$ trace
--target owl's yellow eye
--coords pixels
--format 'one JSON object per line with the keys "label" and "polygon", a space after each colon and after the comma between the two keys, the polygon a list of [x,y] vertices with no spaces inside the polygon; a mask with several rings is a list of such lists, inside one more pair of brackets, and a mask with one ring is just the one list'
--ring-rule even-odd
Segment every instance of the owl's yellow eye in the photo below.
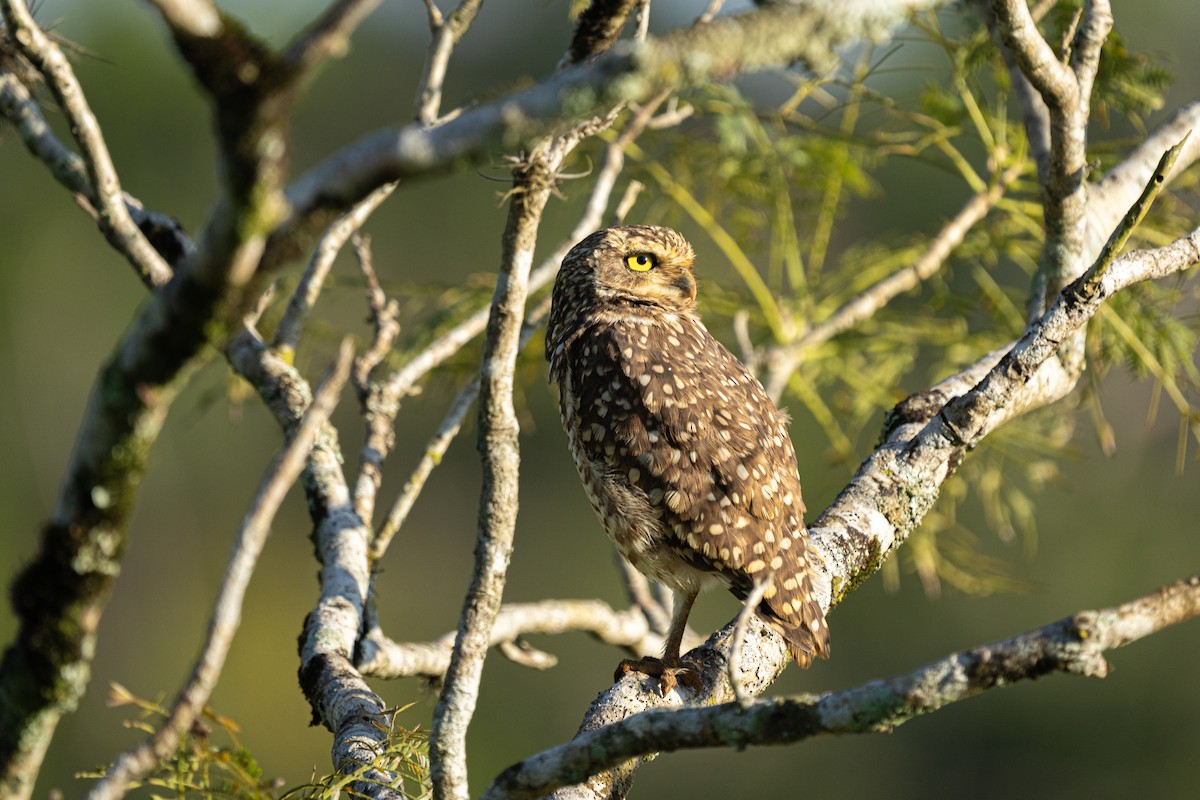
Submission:
{"label": "owl's yellow eye", "polygon": [[652,255],[647,253],[638,253],[626,257],[626,265],[632,270],[638,272],[646,272],[656,266],[657,262],[656,258]]}

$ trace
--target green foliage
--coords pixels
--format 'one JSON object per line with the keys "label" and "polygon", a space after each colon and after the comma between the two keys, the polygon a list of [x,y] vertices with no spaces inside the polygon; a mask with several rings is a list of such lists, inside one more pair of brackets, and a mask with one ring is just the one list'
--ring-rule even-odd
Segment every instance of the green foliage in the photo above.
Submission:
{"label": "green foliage", "polygon": [[[960,11],[922,20],[922,54],[932,46],[944,58],[915,97],[892,97],[886,88],[886,67],[898,54],[866,52],[850,76],[790,76],[784,97],[773,87],[710,86],[689,96],[694,113],[684,125],[642,139],[629,150],[635,177],[649,187],[642,216],[678,226],[699,228],[728,262],[735,279],[720,275],[718,258],[706,255],[705,314],[712,327],[739,327],[742,352],[764,372],[773,351],[798,341],[853,300],[916,263],[940,232],[938,227],[968,199],[1003,183],[1000,198],[928,278],[848,329],[809,347],[787,385],[786,400],[797,417],[808,416],[825,432],[830,460],[849,463],[872,440],[881,415],[897,401],[1020,336],[1043,239],[1039,191],[1018,111],[1009,96],[1009,76],[983,25],[963,23]],[[1060,461],[1070,457],[1077,402],[1064,402],[989,436],[949,481],[937,505],[888,572],[893,584],[902,568],[916,572],[930,593],[946,584],[965,592],[982,593],[1023,588],[1000,559],[984,555],[980,537],[960,523],[962,507],[976,504],[1000,543],[1023,542],[1026,554],[1036,549],[1035,500],[1040,488],[1057,479]],[[1118,297],[1092,326],[1088,350],[1093,375],[1116,363],[1156,381],[1200,442],[1200,417],[1191,401],[1200,385],[1194,360],[1200,324],[1179,311],[1198,298],[1194,280],[1146,287]],[[1092,104],[1104,117],[1121,116],[1140,129],[1142,116],[1159,107],[1170,73],[1114,33],[1106,44]],[[897,169],[932,170],[951,177],[941,197],[960,199],[884,227],[874,216],[888,206],[876,202]],[[1147,243],[1164,244],[1190,229],[1191,207],[1183,200],[1195,179],[1184,176],[1134,235]],[[1042,23],[1051,41],[1061,41],[1075,13],[1069,3],[1058,6]],[[1093,147],[1102,160],[1127,152],[1130,143],[1099,143]],[[1093,395],[1087,397],[1099,430],[1104,423]],[[933,206],[937,198],[913,197],[918,210]],[[762,266],[747,276],[739,261]]]}
{"label": "green foliage", "polygon": [[[240,726],[235,722],[206,707],[201,718],[195,721],[174,754],[159,765],[158,770],[130,788],[145,788],[147,796],[158,798],[231,798],[235,800],[325,800],[338,797],[355,781],[363,779],[374,769],[384,770],[398,778],[393,786],[404,798],[430,798],[428,744],[425,732],[400,726],[395,720],[406,708],[395,709],[390,715],[392,723],[388,748],[374,764],[366,765],[348,774],[315,775],[305,784],[286,789],[283,779],[264,779],[262,769],[254,757],[239,741]],[[130,706],[138,715],[124,726],[150,735],[167,718],[169,711],[159,700],[148,700],[137,697],[120,684],[112,684],[108,702],[110,706]],[[99,779],[105,775],[106,766],[80,774],[76,777]]]}

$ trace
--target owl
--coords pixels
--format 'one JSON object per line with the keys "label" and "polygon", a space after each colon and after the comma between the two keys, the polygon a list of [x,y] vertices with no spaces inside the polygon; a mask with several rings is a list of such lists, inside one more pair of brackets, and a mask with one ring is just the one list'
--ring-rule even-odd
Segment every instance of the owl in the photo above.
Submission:
{"label": "owl", "polygon": [[749,370],[704,327],[697,310],[693,249],[680,233],[663,227],[627,226],[605,229],[588,236],[569,252],[555,281],[546,340],[550,379],[557,384],[561,417],[572,454],[590,503],[619,552],[639,571],[673,589],[675,602],[663,658],[623,662],[617,673],[631,669],[658,677],[664,693],[690,672],[681,660],[680,647],[690,609],[701,589],[721,584],[742,600],[762,581],[766,591],[754,612],[785,639],[791,656],[802,668],[829,653],[828,628],[812,588],[813,556],[809,544],[795,454],[788,432],[788,421]]}

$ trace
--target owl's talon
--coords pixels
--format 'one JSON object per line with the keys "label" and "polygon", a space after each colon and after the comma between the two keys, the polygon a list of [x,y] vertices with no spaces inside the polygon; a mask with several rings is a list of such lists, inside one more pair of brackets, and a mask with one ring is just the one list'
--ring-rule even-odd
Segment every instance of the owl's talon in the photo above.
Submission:
{"label": "owl's talon", "polygon": [[677,686],[682,686],[697,694],[701,691],[702,683],[700,672],[694,668],[682,663],[676,666],[669,666],[661,659],[653,657],[646,657],[641,659],[625,659],[620,662],[614,674],[614,681],[618,681],[630,672],[637,672],[657,679],[659,695],[664,697]]}

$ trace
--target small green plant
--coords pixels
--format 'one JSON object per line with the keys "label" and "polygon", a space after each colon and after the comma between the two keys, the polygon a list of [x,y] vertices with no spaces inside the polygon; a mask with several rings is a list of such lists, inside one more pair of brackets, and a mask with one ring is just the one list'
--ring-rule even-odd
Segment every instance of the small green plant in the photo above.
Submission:
{"label": "small green plant", "polygon": [[[283,778],[264,779],[262,767],[239,739],[240,727],[235,721],[206,706],[200,718],[195,721],[173,755],[159,764],[158,769],[140,782],[131,784],[155,798],[235,798],[239,800],[322,800],[339,797],[344,792],[353,795],[352,784],[358,781],[373,780],[382,773],[393,777],[389,787],[414,800],[430,797],[428,746],[427,733],[419,728],[407,729],[395,721],[409,706],[389,710],[389,746],[376,760],[347,772],[311,777],[307,783],[288,788]],[[139,698],[122,685],[114,683],[110,686],[109,707],[132,707],[137,716],[124,722],[124,727],[152,734],[170,712],[160,697],[153,700]],[[104,777],[107,767],[102,766],[93,771],[78,773],[76,777],[98,779]]]}

